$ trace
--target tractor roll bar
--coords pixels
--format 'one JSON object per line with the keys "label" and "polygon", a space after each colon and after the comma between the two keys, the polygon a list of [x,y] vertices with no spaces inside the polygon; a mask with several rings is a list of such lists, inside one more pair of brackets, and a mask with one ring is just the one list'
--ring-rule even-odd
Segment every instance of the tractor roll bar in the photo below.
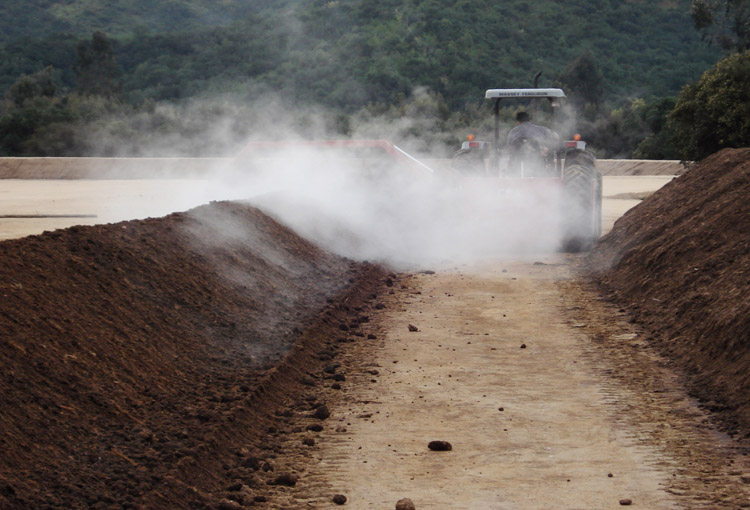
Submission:
{"label": "tractor roll bar", "polygon": [[541,99],[545,98],[549,99],[551,103],[558,98],[565,98],[566,96],[563,90],[558,88],[534,88],[532,89],[487,89],[485,96],[486,99],[495,99],[494,110],[495,121],[494,130],[494,144],[496,151],[499,146],[499,122],[500,101],[505,98],[523,99],[521,98]]}
{"label": "tractor roll bar", "polygon": [[491,99],[514,98],[532,98],[536,99],[543,98],[562,98],[566,97],[565,93],[561,89],[551,88],[541,88],[537,89],[490,89],[486,91],[485,99]]}

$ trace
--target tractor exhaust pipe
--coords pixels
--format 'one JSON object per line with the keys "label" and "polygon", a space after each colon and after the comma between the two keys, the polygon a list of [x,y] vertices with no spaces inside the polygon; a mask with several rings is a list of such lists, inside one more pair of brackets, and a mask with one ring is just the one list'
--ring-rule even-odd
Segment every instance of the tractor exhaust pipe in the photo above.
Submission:
{"label": "tractor exhaust pipe", "polygon": [[541,77],[542,73],[542,71],[539,71],[535,76],[533,82],[533,88],[539,88],[538,85],[539,78]]}

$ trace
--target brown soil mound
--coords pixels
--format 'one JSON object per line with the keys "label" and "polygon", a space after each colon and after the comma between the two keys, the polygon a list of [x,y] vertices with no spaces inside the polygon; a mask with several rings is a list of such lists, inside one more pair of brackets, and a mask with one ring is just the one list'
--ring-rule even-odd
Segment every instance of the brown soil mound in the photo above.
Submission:
{"label": "brown soil mound", "polygon": [[646,326],[661,349],[685,369],[695,394],[723,418],[730,432],[750,436],[750,281],[750,149],[728,149],[711,156],[628,212],[600,242],[588,259],[599,280],[615,299],[630,310],[635,319]]}
{"label": "brown soil mound", "polygon": [[272,425],[281,396],[300,394],[306,365],[321,362],[314,353],[331,342],[331,335],[363,310],[349,308],[366,301],[382,278],[379,270],[325,253],[253,208],[237,203],[216,203],[163,218],[89,227],[75,227],[0,244],[0,508],[214,508],[230,484],[241,484],[246,498],[252,498],[264,463],[252,457],[255,446]]}

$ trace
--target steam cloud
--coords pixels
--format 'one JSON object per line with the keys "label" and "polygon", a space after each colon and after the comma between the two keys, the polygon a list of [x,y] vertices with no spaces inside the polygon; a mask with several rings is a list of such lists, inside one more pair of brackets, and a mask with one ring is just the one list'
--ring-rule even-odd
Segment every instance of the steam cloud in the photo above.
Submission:
{"label": "steam cloud", "polygon": [[489,257],[516,256],[554,249],[558,243],[556,217],[553,213],[556,203],[551,197],[546,203],[527,190],[502,190],[482,180],[469,182],[433,175],[420,175],[414,171],[396,167],[380,176],[363,177],[356,163],[336,157],[320,158],[301,153],[265,179],[248,183],[248,188],[260,192],[249,200],[308,238],[335,252],[349,257],[384,262],[400,268],[459,262],[470,262]]}
{"label": "steam cloud", "polygon": [[[176,210],[199,205],[210,200],[243,200],[261,209],[325,249],[351,258],[385,263],[399,269],[477,262],[488,259],[530,257],[556,250],[561,243],[560,206],[556,188],[534,182],[522,187],[502,188],[497,179],[462,176],[450,170],[445,159],[434,165],[434,172],[398,164],[381,152],[365,149],[344,150],[291,145],[262,150],[248,150],[233,162],[215,170],[208,180],[189,185],[187,181],[180,181],[175,194],[154,207]],[[277,100],[242,105],[242,112],[252,111],[253,118],[243,120],[243,142],[238,142],[237,120],[221,120],[214,123],[214,130],[202,136],[204,147],[214,142],[226,152],[237,154],[248,140],[275,140],[281,133],[286,140],[321,140],[342,138],[341,134],[332,134],[331,114],[311,108],[293,111],[283,107]],[[416,156],[428,161],[435,157],[432,147],[408,135],[416,131],[422,132],[431,128],[429,114],[385,122],[372,117],[359,119],[350,125],[351,139],[388,139],[418,152]],[[150,139],[150,148],[157,153],[166,153],[158,147],[183,147],[186,141],[170,136],[162,140]],[[199,103],[196,108],[182,111],[189,119],[211,108]],[[213,226],[218,231],[229,231],[232,227],[217,220]],[[158,177],[176,177],[166,172]],[[425,97],[416,92],[417,102]]]}
{"label": "steam cloud", "polygon": [[244,200],[258,207],[310,240],[335,253],[355,259],[382,262],[399,269],[472,262],[503,257],[517,258],[555,250],[560,246],[559,200],[555,186],[533,185],[503,188],[497,179],[460,176],[447,169],[434,171],[396,162],[381,151],[354,147],[350,149],[321,147],[313,148],[293,144],[269,149],[249,150],[222,172],[222,179],[216,183],[215,198]]}

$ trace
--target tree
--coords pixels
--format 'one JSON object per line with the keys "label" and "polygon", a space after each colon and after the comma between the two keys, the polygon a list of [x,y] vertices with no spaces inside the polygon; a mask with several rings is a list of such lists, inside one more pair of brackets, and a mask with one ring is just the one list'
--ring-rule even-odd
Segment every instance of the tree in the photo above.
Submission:
{"label": "tree", "polygon": [[53,67],[48,67],[43,70],[31,75],[22,75],[9,89],[7,95],[16,107],[21,107],[27,101],[39,96],[48,97],[54,97],[57,91],[57,87]]}
{"label": "tree", "polygon": [[741,52],[750,49],[750,0],[691,0],[691,14],[696,29],[700,31],[704,38],[728,51]]}
{"label": "tree", "polygon": [[677,147],[677,140],[673,123],[668,121],[668,116],[674,108],[676,99],[672,98],[662,98],[654,102],[648,103],[643,111],[643,118],[651,133],[651,134],[641,141],[633,152],[632,157],[638,159],[680,159],[680,153]]}
{"label": "tree", "polygon": [[573,103],[577,106],[579,110],[583,110],[585,104],[592,104],[597,108],[603,96],[604,91],[602,74],[594,56],[590,50],[582,54],[567,66],[560,77],[560,80],[570,93]]}
{"label": "tree", "polygon": [[743,53],[731,55],[721,60],[712,68],[705,72],[697,83],[684,87],[669,118],[675,129],[677,144],[683,159],[699,160],[723,148],[750,146],[750,50]]}
{"label": "tree", "polygon": [[114,57],[112,45],[107,37],[103,32],[97,31],[92,36],[91,41],[81,40],[77,47],[77,60],[74,68],[77,79],[77,89],[84,94],[100,95],[109,97],[114,96],[119,92],[119,86],[117,82],[118,72]]}

